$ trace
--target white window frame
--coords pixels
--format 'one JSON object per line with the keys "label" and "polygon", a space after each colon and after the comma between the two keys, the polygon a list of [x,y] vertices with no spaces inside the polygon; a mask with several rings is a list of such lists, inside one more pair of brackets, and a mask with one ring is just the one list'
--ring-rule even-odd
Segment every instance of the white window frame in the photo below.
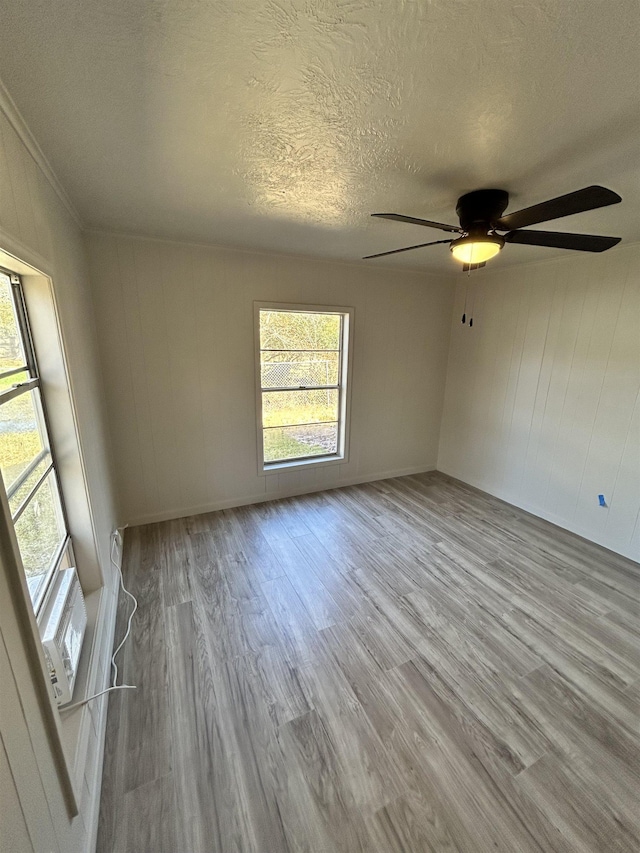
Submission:
{"label": "white window frame", "polygon": [[[283,470],[341,464],[348,461],[350,423],[350,401],[355,311],[353,307],[310,304],[271,302],[254,302],[254,346],[257,452],[258,474],[262,475]],[[260,313],[264,310],[297,313],[339,314],[342,318],[341,333],[340,366],[338,383],[339,399],[338,430],[338,447],[336,453],[319,456],[303,457],[274,462],[265,462],[264,455],[262,412],[262,396],[260,334]]]}
{"label": "white window frame", "polygon": [[50,432],[42,389],[21,278],[19,274],[0,266],[0,272],[9,279],[17,323],[25,358],[25,364],[20,367],[0,372],[3,377],[9,377],[13,374],[27,373],[29,378],[0,393],[0,405],[37,387],[40,393],[39,400],[34,400],[35,412],[44,445],[43,449],[25,469],[13,484],[3,484],[8,502],[28,478],[39,462],[48,456],[49,464],[20,505],[11,515],[11,523],[14,528],[22,514],[49,477],[52,476],[59,500],[60,523],[64,530],[64,535],[59,543],[46,572],[45,576],[34,599],[29,595],[28,602],[37,618],[48,598],[56,574],[65,556],[69,554],[73,563],[73,553],[68,521],[56,463],[56,455],[50,439]]}

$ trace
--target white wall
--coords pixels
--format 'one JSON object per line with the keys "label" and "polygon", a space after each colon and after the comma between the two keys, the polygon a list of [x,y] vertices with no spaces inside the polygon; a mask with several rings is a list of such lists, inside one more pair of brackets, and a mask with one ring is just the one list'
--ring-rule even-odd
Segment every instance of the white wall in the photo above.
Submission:
{"label": "white wall", "polygon": [[[60,472],[84,583],[92,590],[100,586],[103,575],[109,575],[109,535],[114,523],[106,433],[103,427],[101,377],[95,345],[95,332],[90,289],[87,284],[84,250],[79,227],[54,188],[55,183],[21,119],[0,86],[0,249],[44,272],[52,280],[71,393],[54,384],[47,389],[58,398],[51,415],[53,436],[61,451]],[[26,635],[25,619],[8,593],[17,572],[4,532],[2,541],[0,614],[0,650],[2,677],[2,707],[0,711],[2,819],[2,842],[14,838],[12,850],[69,853],[89,849],[96,775],[83,776],[84,755],[90,756],[92,769],[101,755],[102,733],[99,724],[93,725],[89,712],[83,713],[82,762],[77,751],[68,758],[81,777],[74,779],[81,813],[72,821],[66,805],[46,711],[37,688],[38,666]],[[112,625],[104,605],[105,623],[94,651],[98,657],[110,651]]]}
{"label": "white wall", "polygon": [[[640,559],[640,402],[640,245],[612,249],[606,253],[495,271],[459,279],[455,301],[438,469],[636,560]],[[473,328],[461,324],[467,282],[471,282],[466,307],[475,304]],[[599,493],[606,495],[607,509],[597,505]]]}
{"label": "white wall", "polygon": [[[121,518],[134,524],[320,488],[433,468],[436,464],[453,293],[451,283],[440,276],[376,269],[371,265],[351,265],[93,233],[87,240],[116,469]],[[348,464],[259,476],[257,471],[252,301],[256,300],[354,306],[355,312],[351,423],[351,452]]]}

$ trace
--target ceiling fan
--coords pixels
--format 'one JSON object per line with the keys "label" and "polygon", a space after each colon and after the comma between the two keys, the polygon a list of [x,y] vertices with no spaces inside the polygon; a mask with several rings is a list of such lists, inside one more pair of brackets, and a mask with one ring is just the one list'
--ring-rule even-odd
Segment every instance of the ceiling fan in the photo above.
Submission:
{"label": "ceiling fan", "polygon": [[[463,263],[464,271],[484,267],[487,261],[499,253],[506,242],[601,253],[619,243],[621,238],[557,232],[519,230],[527,226],[618,203],[622,197],[609,189],[594,185],[503,216],[509,201],[509,195],[505,190],[489,189],[477,190],[459,197],[456,207],[460,225],[455,226],[394,213],[376,213],[371,216],[435,228],[460,236],[455,238],[414,245],[367,256],[363,259],[375,258],[433,245],[448,243],[453,257]],[[499,231],[507,232],[500,236]]]}

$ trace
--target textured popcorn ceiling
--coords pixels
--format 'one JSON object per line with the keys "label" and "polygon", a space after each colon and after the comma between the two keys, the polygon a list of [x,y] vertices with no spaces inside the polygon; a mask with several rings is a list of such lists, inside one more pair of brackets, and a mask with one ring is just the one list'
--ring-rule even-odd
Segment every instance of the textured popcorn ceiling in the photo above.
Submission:
{"label": "textured popcorn ceiling", "polygon": [[[441,231],[369,219],[372,211],[395,211],[457,224],[454,202],[461,193],[486,186],[508,189],[513,210],[597,182],[622,194],[622,205],[557,221],[548,228],[622,236],[626,241],[640,239],[639,121],[640,55],[637,36],[640,18],[638,0],[305,0],[6,0],[0,28],[0,75],[88,226],[140,234],[354,260],[365,254],[444,237]],[[444,245],[385,259],[384,263],[447,270],[457,268]],[[561,251],[508,245],[495,265],[567,255]]]}

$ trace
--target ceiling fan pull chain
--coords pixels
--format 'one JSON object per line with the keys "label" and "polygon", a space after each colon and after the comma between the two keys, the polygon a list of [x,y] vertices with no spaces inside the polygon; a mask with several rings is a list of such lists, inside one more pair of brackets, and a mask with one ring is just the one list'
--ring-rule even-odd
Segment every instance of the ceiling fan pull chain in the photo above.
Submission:
{"label": "ceiling fan pull chain", "polygon": [[476,312],[476,297],[478,294],[478,282],[476,282],[473,289],[473,299],[469,313],[471,315],[469,318],[469,328],[473,327],[473,316]]}
{"label": "ceiling fan pull chain", "polygon": [[462,324],[465,324],[466,320],[467,299],[468,291],[468,281],[465,286],[465,294],[464,307],[463,314],[461,320]]}
{"label": "ceiling fan pull chain", "polygon": [[473,316],[475,307],[476,295],[476,291],[477,290],[473,289],[472,296],[472,301],[470,309],[469,328],[473,327]]}

